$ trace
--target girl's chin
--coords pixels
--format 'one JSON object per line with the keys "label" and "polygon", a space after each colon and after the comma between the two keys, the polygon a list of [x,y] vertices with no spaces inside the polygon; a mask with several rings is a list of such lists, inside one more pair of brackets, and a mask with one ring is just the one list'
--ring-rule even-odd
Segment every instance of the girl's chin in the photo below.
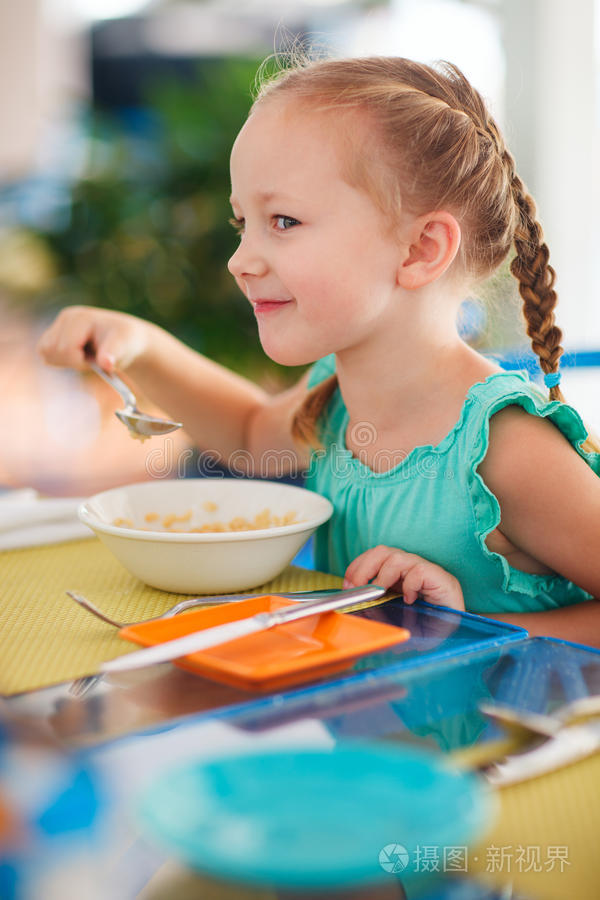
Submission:
{"label": "girl's chin", "polygon": [[281,347],[267,342],[261,342],[263,350],[267,356],[279,365],[291,367],[308,365],[314,363],[320,357],[315,355],[314,351],[311,352],[307,350],[303,352],[300,348]]}
{"label": "girl's chin", "polygon": [[267,356],[280,365],[291,367],[296,367],[310,365],[331,351],[318,343],[319,334],[305,329],[288,327],[284,328],[269,327],[269,323],[259,321],[258,333],[262,348]]}
{"label": "girl's chin", "polygon": [[266,354],[275,362],[280,365],[290,367],[297,367],[309,365],[317,361],[317,359],[314,354],[308,355],[294,355],[283,353],[268,353]]}

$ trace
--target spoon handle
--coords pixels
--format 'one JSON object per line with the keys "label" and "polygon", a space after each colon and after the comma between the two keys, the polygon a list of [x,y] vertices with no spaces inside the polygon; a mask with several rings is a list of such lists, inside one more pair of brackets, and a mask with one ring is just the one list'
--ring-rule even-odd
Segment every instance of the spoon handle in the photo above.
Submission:
{"label": "spoon handle", "polygon": [[136,399],[134,395],[127,385],[115,374],[110,374],[104,370],[93,360],[89,360],[89,365],[92,370],[116,390],[121,396],[125,404],[129,407],[136,409]]}

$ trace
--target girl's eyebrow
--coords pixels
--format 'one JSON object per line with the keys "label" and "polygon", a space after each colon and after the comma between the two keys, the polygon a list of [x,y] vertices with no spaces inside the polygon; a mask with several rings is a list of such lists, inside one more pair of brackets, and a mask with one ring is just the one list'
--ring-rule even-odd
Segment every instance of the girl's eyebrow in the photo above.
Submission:
{"label": "girl's eyebrow", "polygon": [[[256,198],[264,202],[268,202],[274,199],[280,199],[284,201],[290,201],[297,202],[298,198],[284,192],[270,191],[259,191],[255,193]],[[231,205],[237,204],[237,200],[234,195],[231,195],[229,199]]]}

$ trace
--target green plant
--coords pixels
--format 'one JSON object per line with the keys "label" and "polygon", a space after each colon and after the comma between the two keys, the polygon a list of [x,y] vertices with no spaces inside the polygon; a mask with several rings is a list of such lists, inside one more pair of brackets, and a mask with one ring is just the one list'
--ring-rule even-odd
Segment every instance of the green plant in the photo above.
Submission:
{"label": "green plant", "polygon": [[71,186],[69,219],[61,228],[36,232],[50,250],[60,274],[36,296],[38,303],[58,307],[73,303],[83,303],[121,310],[152,320],[211,358],[261,381],[281,385],[297,379],[299,370],[282,368],[267,358],[260,347],[253,313],[225,267],[238,239],[229,225],[229,152],[236,134],[245,119],[251,102],[250,88],[259,62],[252,60],[205,60],[199,64],[194,82],[171,81],[147,85],[148,107],[124,119],[95,112],[90,119],[88,161],[83,176]]}

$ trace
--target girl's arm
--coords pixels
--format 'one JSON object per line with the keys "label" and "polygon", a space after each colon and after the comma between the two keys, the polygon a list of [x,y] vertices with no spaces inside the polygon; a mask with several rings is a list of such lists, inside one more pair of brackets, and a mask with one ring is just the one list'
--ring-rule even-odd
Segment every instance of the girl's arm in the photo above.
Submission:
{"label": "girl's arm", "polygon": [[[595,598],[600,598],[600,479],[574,449],[557,427],[548,420],[529,415],[518,406],[510,406],[491,417],[489,451],[478,469],[484,481],[497,498],[501,509],[500,531],[515,546],[588,592]],[[550,636],[600,647],[600,602],[595,600],[544,612],[495,614],[491,617],[525,627],[533,635]]]}
{"label": "girl's arm", "polygon": [[307,374],[293,388],[273,397],[248,380],[197,353],[157,326],[127,314],[76,305],[63,310],[41,338],[37,348],[48,364],[86,369],[86,349],[91,349],[100,365],[108,371],[117,369],[154,403],[172,418],[183,423],[186,431],[201,450],[209,451],[227,466],[234,455],[236,470],[244,467],[249,474],[284,473],[308,463],[308,455],[300,453],[291,438],[291,423],[295,411],[301,404],[307,392]]}
{"label": "girl's arm", "polygon": [[532,637],[539,636],[552,637],[600,648],[600,602],[595,599],[585,602],[542,612],[486,614],[486,617],[513,624],[526,629]]}
{"label": "girl's arm", "polygon": [[298,471],[308,465],[309,455],[298,448],[291,436],[292,418],[307,394],[308,372],[290,389],[272,396],[247,379],[208,359],[180,342],[162,329],[153,326],[152,353],[139,357],[127,370],[127,375],[143,387],[145,393],[174,419],[183,423],[186,431],[200,449],[211,452],[225,465],[235,464],[236,471],[243,469],[250,475],[282,475],[294,469]]}

